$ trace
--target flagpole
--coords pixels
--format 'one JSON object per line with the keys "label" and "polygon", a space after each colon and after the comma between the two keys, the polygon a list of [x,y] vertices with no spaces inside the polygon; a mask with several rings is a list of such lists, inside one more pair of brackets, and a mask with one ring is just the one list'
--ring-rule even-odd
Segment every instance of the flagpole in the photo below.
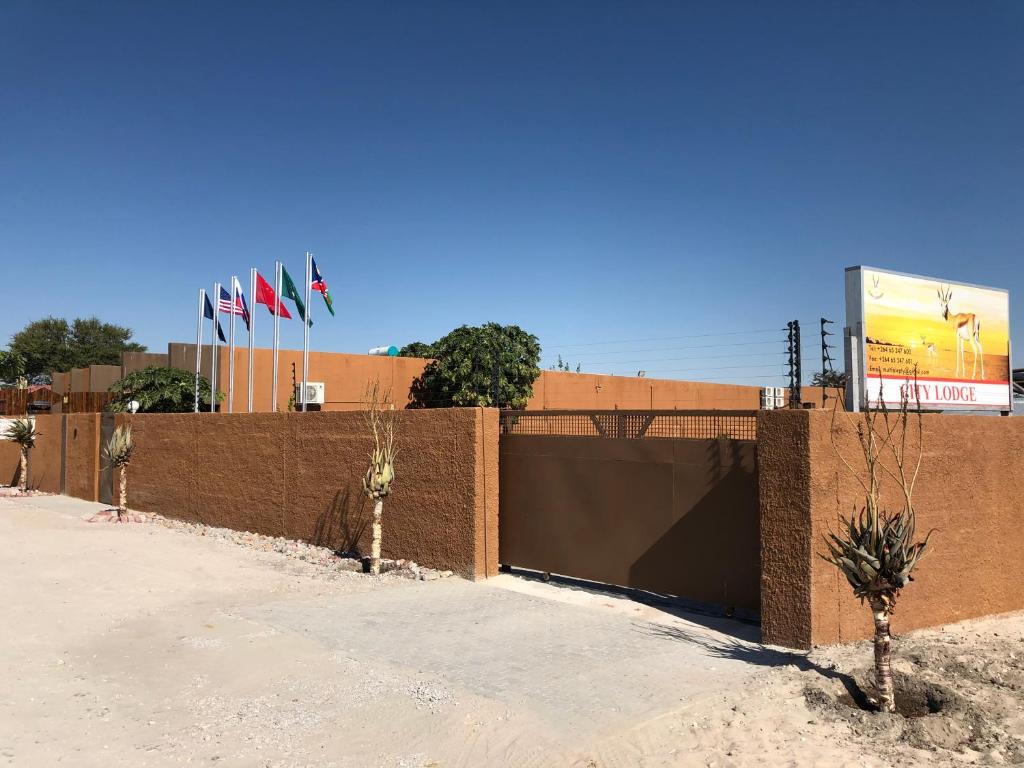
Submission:
{"label": "flagpole", "polygon": [[301,400],[301,411],[307,411],[307,395],[308,373],[310,317],[311,307],[310,297],[311,289],[311,252],[306,251],[305,276],[305,307],[304,330],[303,365],[303,374]]}
{"label": "flagpole", "polygon": [[273,344],[273,362],[272,369],[273,373],[272,390],[272,412],[278,412],[278,406],[279,332],[279,327],[281,300],[280,298],[282,274],[282,263],[279,261],[275,261],[275,294],[273,311],[274,317]]}
{"label": "flagpole", "polygon": [[197,326],[196,362],[194,387],[195,393],[194,412],[199,413],[199,386],[201,359],[202,331],[202,325],[205,297],[205,289],[199,289],[199,298]]}
{"label": "flagpole", "polygon": [[233,402],[235,371],[235,337],[236,315],[235,309],[237,305],[238,297],[236,288],[237,282],[237,276],[232,276],[231,289],[231,306],[229,340],[229,370],[228,393],[228,412],[233,413]]}
{"label": "flagpole", "polygon": [[249,299],[251,308],[249,310],[248,365],[248,374],[247,378],[248,388],[248,412],[253,413],[253,363],[254,341],[255,299],[256,291],[256,276],[257,272],[255,268],[250,268],[250,290]]}
{"label": "flagpole", "polygon": [[213,303],[212,336],[211,363],[211,394],[210,411],[215,413],[216,409],[218,372],[217,371],[218,336],[219,316],[220,282],[215,282],[213,292],[214,298]]}

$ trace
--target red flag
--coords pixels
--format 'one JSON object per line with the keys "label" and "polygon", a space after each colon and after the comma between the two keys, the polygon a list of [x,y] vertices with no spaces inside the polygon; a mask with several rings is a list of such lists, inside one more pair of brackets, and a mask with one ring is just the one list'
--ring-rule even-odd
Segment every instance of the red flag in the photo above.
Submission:
{"label": "red flag", "polygon": [[285,306],[277,298],[273,289],[257,271],[256,278],[257,283],[255,297],[255,302],[265,304],[272,315],[275,313],[273,308],[275,304],[279,309],[280,317],[287,319],[291,319],[291,315]]}

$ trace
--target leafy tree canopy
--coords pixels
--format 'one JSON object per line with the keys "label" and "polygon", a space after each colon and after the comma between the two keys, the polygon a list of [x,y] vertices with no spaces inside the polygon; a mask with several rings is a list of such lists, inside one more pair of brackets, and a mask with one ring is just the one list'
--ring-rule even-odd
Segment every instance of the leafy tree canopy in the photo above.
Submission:
{"label": "leafy tree canopy", "polygon": [[[194,396],[195,374],[176,368],[151,366],[130,374],[112,385],[109,390],[115,397],[109,404],[110,411],[127,412],[131,401],[136,400],[140,403],[139,412],[160,413],[191,412],[194,408]],[[209,409],[210,384],[203,376],[199,378],[200,409]],[[223,393],[217,391],[217,402],[223,401]]]}
{"label": "leafy tree canopy", "polygon": [[24,359],[16,352],[0,350],[0,385],[17,385],[25,374]]}
{"label": "leafy tree canopy", "polygon": [[64,319],[50,316],[30,323],[11,337],[10,351],[19,355],[24,362],[24,374],[30,377],[47,376],[53,371],[65,371],[94,364],[117,365],[121,363],[121,353],[127,351],[145,351],[145,346],[129,341],[133,332],[129,328],[101,322],[98,318],[77,318],[70,323]]}
{"label": "leafy tree canopy", "polygon": [[812,377],[811,382],[811,386],[820,387],[845,388],[847,381],[847,376],[846,372],[827,371],[823,372],[815,372]]}
{"label": "leafy tree canopy", "polygon": [[431,358],[435,355],[433,345],[418,341],[415,341],[402,347],[399,353],[400,357]]}
{"label": "leafy tree canopy", "polygon": [[[537,337],[513,325],[503,326],[494,322],[476,327],[462,325],[431,345],[433,359],[413,385],[410,407],[484,406],[506,408],[524,408],[533,391],[533,385],[539,374],[540,345]],[[495,383],[499,392],[495,401]]]}

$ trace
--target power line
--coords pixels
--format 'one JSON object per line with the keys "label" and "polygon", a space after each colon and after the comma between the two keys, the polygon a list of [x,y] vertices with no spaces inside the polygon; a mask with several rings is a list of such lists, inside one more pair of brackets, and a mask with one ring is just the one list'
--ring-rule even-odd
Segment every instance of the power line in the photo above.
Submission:
{"label": "power line", "polygon": [[[673,347],[665,347],[598,351],[585,353],[589,356],[639,353],[646,352],[664,352],[700,349],[710,349],[744,347],[763,345],[773,345],[779,343],[784,343],[784,340],[760,340],[756,341],[720,343],[722,344],[688,345]],[[579,356],[579,353],[566,353],[571,356]]]}
{"label": "power line", "polygon": [[659,369],[652,369],[645,372],[647,373],[657,373],[699,371],[703,372],[710,371],[746,369],[762,369],[782,367],[782,364],[743,364],[745,365],[726,366],[710,367],[704,366],[693,368]]}
{"label": "power line", "polygon": [[[737,359],[738,354],[721,355],[672,357],[650,358],[639,358],[628,360],[616,360],[598,361],[597,366],[624,365],[638,363],[648,363],[673,362],[691,360]],[[775,351],[772,352],[760,352],[742,353],[742,357],[746,358],[757,357],[776,357],[780,354]],[[584,366],[588,365],[587,358],[580,358],[579,363]]]}
{"label": "power line", "polygon": [[699,338],[706,338],[722,336],[747,335],[757,333],[776,333],[786,329],[772,328],[741,331],[727,331],[723,332],[662,337],[654,337],[586,342],[552,345],[544,345],[544,349],[563,349],[569,347],[583,347],[627,343],[658,341],[668,341],[680,339]]}

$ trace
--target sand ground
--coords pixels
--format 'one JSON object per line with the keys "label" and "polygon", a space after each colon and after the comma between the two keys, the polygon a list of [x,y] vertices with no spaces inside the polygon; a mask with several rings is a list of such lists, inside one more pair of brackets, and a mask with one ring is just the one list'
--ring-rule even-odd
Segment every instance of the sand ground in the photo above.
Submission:
{"label": "sand ground", "polygon": [[0,640],[0,766],[406,766],[410,768],[472,766],[615,768],[619,766],[856,766],[1024,763],[1024,617],[1017,615],[909,635],[898,642],[899,670],[911,672],[942,711],[914,719],[880,717],[843,704],[871,657],[867,644],[796,654],[756,645],[757,627],[637,604],[625,598],[504,576],[478,585],[454,578],[427,582],[332,571],[283,556],[150,524],[87,524],[81,518],[99,506],[63,497],[0,498],[0,601],[5,615]]}

